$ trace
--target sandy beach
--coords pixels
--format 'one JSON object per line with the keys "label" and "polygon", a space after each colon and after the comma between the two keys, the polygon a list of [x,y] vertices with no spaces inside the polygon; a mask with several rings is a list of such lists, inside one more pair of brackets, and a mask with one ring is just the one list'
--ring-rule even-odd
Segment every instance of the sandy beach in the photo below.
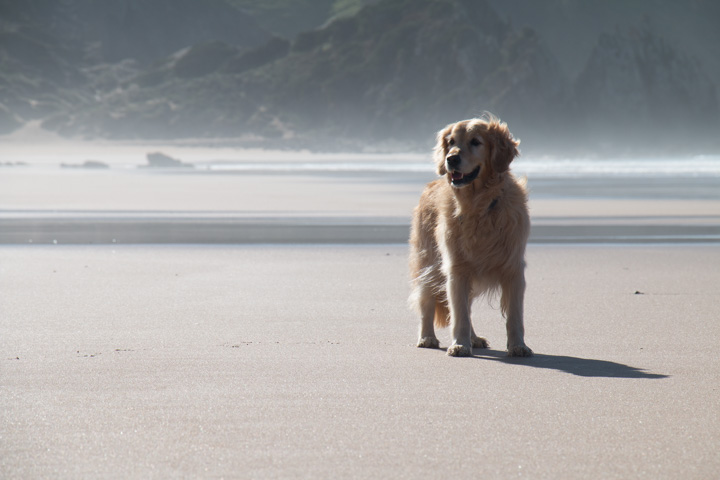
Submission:
{"label": "sandy beach", "polygon": [[[530,246],[528,251],[527,340],[538,355],[530,359],[510,360],[503,355],[504,330],[498,309],[477,303],[473,322],[490,340],[491,350],[476,350],[472,359],[449,358],[444,351],[415,348],[416,318],[407,309],[406,247],[402,245],[344,246],[107,246],[6,246],[0,248],[2,421],[0,473],[3,478],[192,477],[215,478],[422,478],[463,475],[542,478],[712,478],[720,468],[720,405],[717,314],[720,254],[719,246]],[[448,346],[448,331],[440,332],[441,346]]]}
{"label": "sandy beach", "polygon": [[[488,337],[492,347],[464,360],[447,357],[444,350],[416,349],[417,318],[408,308],[407,239],[410,213],[432,171],[366,169],[359,171],[295,171],[293,166],[258,172],[156,171],[114,166],[107,170],[60,169],[41,165],[0,170],[0,478],[423,478],[466,475],[493,478],[712,478],[720,469],[720,407],[717,306],[720,302],[720,176],[580,175],[572,178],[530,177],[531,238],[527,256],[526,338],[536,357],[512,361],[504,355],[505,332],[496,302],[475,304],[473,317],[477,331]],[[441,347],[449,345],[449,332],[440,331]]]}

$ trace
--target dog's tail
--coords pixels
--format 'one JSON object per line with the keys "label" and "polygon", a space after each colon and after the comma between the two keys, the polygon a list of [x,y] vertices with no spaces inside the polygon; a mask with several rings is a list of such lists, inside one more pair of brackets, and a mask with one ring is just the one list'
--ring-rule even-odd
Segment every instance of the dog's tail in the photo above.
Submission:
{"label": "dog's tail", "polygon": [[435,307],[434,324],[436,328],[444,328],[449,326],[450,322],[450,314],[447,303],[443,302],[437,301]]}

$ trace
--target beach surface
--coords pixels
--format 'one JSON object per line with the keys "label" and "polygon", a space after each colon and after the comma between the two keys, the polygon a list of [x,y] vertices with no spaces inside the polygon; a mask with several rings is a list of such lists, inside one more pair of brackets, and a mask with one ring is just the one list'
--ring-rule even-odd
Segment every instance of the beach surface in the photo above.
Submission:
{"label": "beach surface", "polygon": [[[515,173],[529,178],[532,231],[527,253],[526,339],[537,355],[527,359],[508,359],[504,353],[505,331],[497,300],[475,302],[473,317],[476,331],[488,338],[491,347],[462,360],[415,346],[419,318],[408,308],[407,240],[411,213],[425,184],[436,178],[428,158],[368,156],[258,156],[257,152],[187,151],[177,156],[197,167],[155,170],[141,167],[145,147],[71,151],[47,147],[36,155],[6,151],[5,162],[29,159],[29,165],[0,168],[0,478],[431,478],[456,476],[547,479],[714,478],[720,470],[720,321],[720,159],[555,161],[520,160]],[[107,161],[107,169],[59,168],[84,157]],[[438,332],[442,348],[450,344],[448,330]],[[242,154],[231,162],[204,160]]]}
{"label": "beach surface", "polygon": [[[505,333],[497,302],[475,304],[473,317],[476,330],[489,338],[491,350],[475,350],[473,358],[450,358],[442,350],[416,349],[417,318],[407,308],[406,245],[180,246],[176,245],[0,246],[0,412],[0,478],[419,478],[465,476],[492,478],[714,478],[720,470],[720,367],[717,307],[720,303],[720,245],[529,245],[527,258],[526,339],[537,355],[528,359],[508,359],[504,352]],[[449,345],[448,330],[439,331],[442,348]]]}

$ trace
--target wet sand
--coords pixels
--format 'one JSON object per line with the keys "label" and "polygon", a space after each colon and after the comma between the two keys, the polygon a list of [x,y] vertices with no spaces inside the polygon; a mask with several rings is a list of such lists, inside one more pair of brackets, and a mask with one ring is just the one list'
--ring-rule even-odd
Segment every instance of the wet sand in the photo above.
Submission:
{"label": "wet sand", "polygon": [[[712,478],[720,469],[720,403],[717,306],[720,302],[720,246],[529,246],[526,310],[527,342],[538,354],[530,359],[508,359],[503,355],[504,327],[498,310],[479,303],[474,310],[475,328],[487,336],[492,347],[466,359],[448,358],[443,350],[415,349],[416,319],[407,307],[406,246],[57,246],[0,246],[0,409],[1,413],[0,474],[3,478],[154,477],[251,478],[420,478],[458,476],[556,478]],[[449,345],[448,331],[439,334],[442,346]]]}
{"label": "wet sand", "polygon": [[[0,174],[0,244],[168,244],[327,243],[404,243],[407,239],[411,213],[426,182],[434,179],[433,173],[383,172],[309,174],[285,173],[244,174],[173,171],[154,171],[138,169],[95,171],[30,168],[6,168]],[[720,241],[720,178],[635,179],[608,177],[604,178],[539,178],[530,180],[530,209],[533,226],[531,243],[703,243]]]}
{"label": "wet sand", "polygon": [[[229,244],[403,244],[409,237],[409,218],[375,217],[281,217],[263,218],[243,216],[183,215],[145,216],[121,214],[97,216],[84,214],[62,215],[0,218],[0,244],[118,244],[204,244],[208,245]],[[533,221],[529,242],[549,244],[614,243],[628,244],[683,243],[720,243],[720,216],[700,216],[696,217],[624,217],[602,218],[582,217],[539,219]]]}

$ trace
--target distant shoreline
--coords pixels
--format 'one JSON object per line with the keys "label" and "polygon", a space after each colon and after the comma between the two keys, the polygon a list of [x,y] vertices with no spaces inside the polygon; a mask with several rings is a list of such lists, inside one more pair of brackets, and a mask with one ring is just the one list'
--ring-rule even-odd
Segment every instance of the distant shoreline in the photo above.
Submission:
{"label": "distant shoreline", "polygon": [[[381,157],[353,157],[337,163],[326,157],[319,161],[261,161],[225,164],[225,171],[200,168],[129,168],[110,165],[109,169],[51,168],[45,166],[5,167],[0,176],[0,245],[51,244],[332,244],[356,244],[407,243],[410,216],[426,183],[437,179],[429,159],[423,164],[412,158],[383,162]],[[592,168],[604,167],[603,162],[584,162],[589,169],[569,169],[567,162],[538,159],[519,161],[513,170],[517,176],[528,175],[530,210],[533,226],[530,243],[614,243],[720,243],[720,160],[700,160],[709,170],[688,168],[688,175],[677,175],[672,163],[636,161],[643,169],[615,170],[623,165],[620,160],[611,161],[603,174]],[[565,168],[565,176],[555,174]]]}
{"label": "distant shoreline", "polygon": [[[83,218],[62,216],[58,218],[0,218],[0,245],[124,245],[147,244],[219,244],[223,245],[270,244],[405,244],[409,236],[409,224],[404,219],[370,218],[312,218],[292,217],[264,219],[242,217],[216,218],[199,216],[191,217],[161,217]],[[529,242],[536,244],[667,244],[720,243],[720,214],[716,217],[701,218],[689,225],[679,219],[666,219],[664,223],[632,223],[619,221],[598,223],[595,219],[552,220],[533,225]]]}

